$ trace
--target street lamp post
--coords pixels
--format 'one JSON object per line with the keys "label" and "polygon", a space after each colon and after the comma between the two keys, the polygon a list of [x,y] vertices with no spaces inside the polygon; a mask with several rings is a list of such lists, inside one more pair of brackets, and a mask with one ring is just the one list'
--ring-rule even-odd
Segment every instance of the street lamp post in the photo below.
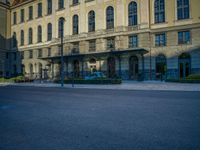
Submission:
{"label": "street lamp post", "polygon": [[63,40],[64,34],[63,36],[64,32],[63,34],[64,28],[63,30],[64,24],[64,18],[61,18],[60,21],[60,27],[61,31],[60,29],[61,44],[61,87],[64,87],[64,65],[63,50]]}

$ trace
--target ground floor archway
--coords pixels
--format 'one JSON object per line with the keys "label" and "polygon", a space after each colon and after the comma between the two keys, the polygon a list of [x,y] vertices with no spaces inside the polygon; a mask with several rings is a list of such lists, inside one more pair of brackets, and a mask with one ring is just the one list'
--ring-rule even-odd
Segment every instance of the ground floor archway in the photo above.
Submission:
{"label": "ground floor archway", "polygon": [[191,71],[191,58],[190,54],[186,53],[182,53],[179,57],[178,59],[179,65],[179,78],[183,79],[190,75]]}
{"label": "ground floor archway", "polygon": [[139,72],[139,61],[137,56],[131,56],[129,60],[129,78],[135,80],[139,79],[138,78]]}
{"label": "ground floor archway", "polygon": [[113,57],[109,57],[107,60],[108,74],[109,79],[110,78],[114,78],[116,76],[115,63],[116,65],[115,61],[115,58]]}
{"label": "ground floor archway", "polygon": [[78,78],[79,76],[80,78],[80,65],[79,60],[74,60],[73,63],[73,71],[74,77]]}
{"label": "ground floor archway", "polygon": [[156,65],[155,63],[156,67],[156,79],[163,80],[165,78],[167,70],[167,61],[166,57],[162,54],[161,54],[157,56],[155,61]]}

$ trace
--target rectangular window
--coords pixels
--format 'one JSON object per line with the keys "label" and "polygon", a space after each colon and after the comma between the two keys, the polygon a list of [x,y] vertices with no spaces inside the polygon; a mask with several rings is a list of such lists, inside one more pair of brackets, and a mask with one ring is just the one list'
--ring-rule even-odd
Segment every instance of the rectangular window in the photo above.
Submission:
{"label": "rectangular window", "polygon": [[24,59],[24,51],[21,51],[20,55],[21,59]]}
{"label": "rectangular window", "polygon": [[29,52],[29,58],[33,58],[33,51],[31,49]]}
{"label": "rectangular window", "polygon": [[42,3],[38,3],[38,17],[42,17]]}
{"label": "rectangular window", "polygon": [[91,52],[96,51],[96,40],[93,40],[89,41],[89,51]]}
{"label": "rectangular window", "polygon": [[24,22],[24,9],[21,9],[21,18],[20,19],[21,23]]}
{"label": "rectangular window", "polygon": [[79,53],[79,42],[77,42],[73,43],[73,45],[72,54],[76,54]]}
{"label": "rectangular window", "polygon": [[115,39],[114,38],[111,38],[107,39],[107,48],[108,50],[112,50],[115,49]]}
{"label": "rectangular window", "polygon": [[155,46],[166,46],[166,34],[164,33],[160,33],[162,34],[156,34],[155,37]]}
{"label": "rectangular window", "polygon": [[189,19],[190,15],[190,11],[189,0],[183,0],[185,1],[181,0],[178,0],[177,3],[177,19],[180,20],[185,19]]}
{"label": "rectangular window", "polygon": [[15,11],[13,14],[13,23],[14,25],[17,24],[17,13]]}
{"label": "rectangular window", "polygon": [[29,9],[29,20],[32,20],[33,18],[33,6],[30,6]]}
{"label": "rectangular window", "polygon": [[47,12],[48,16],[50,14],[52,14],[52,0],[48,0],[47,8]]}
{"label": "rectangular window", "polygon": [[48,48],[48,56],[51,56],[51,48]]}
{"label": "rectangular window", "polygon": [[63,9],[64,7],[64,0],[58,0],[58,9]]}
{"label": "rectangular window", "polygon": [[180,31],[182,32],[178,32],[178,44],[189,44],[191,41],[190,31]]}
{"label": "rectangular window", "polygon": [[42,57],[42,49],[39,49],[38,52],[38,57]]}
{"label": "rectangular window", "polygon": [[72,0],[72,5],[76,5],[79,4],[79,0]]}
{"label": "rectangular window", "polygon": [[57,55],[60,56],[61,54],[61,45],[58,46],[58,51]]}
{"label": "rectangular window", "polygon": [[131,35],[133,36],[129,36],[129,48],[139,47],[138,46],[138,36],[136,35]]}

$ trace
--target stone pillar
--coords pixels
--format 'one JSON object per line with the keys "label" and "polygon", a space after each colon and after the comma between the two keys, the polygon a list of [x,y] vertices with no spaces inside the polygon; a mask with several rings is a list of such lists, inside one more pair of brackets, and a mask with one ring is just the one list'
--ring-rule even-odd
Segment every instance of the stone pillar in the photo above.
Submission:
{"label": "stone pillar", "polygon": [[146,79],[145,78],[145,74],[144,61],[144,54],[141,54],[142,60],[142,80]]}
{"label": "stone pillar", "polygon": [[82,57],[81,62],[81,69],[82,67],[81,72],[83,78],[84,76],[84,59]]}
{"label": "stone pillar", "polygon": [[118,72],[119,76],[120,78],[121,76],[121,56],[119,54],[118,58],[119,64],[119,71],[118,69],[119,73]]}
{"label": "stone pillar", "polygon": [[54,63],[53,59],[51,65],[52,69],[51,67],[52,71],[52,79],[54,79]]}

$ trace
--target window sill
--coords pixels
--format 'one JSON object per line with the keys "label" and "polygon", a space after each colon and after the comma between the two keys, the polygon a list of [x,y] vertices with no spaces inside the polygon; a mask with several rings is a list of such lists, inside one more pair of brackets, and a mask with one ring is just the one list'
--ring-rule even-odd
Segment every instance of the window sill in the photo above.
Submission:
{"label": "window sill", "polygon": [[21,24],[25,23],[25,21],[24,21],[22,22],[18,23]]}
{"label": "window sill", "polygon": [[159,25],[168,24],[168,22],[164,21],[166,22],[159,22],[151,24],[152,25]]}
{"label": "window sill", "polygon": [[61,8],[59,8],[55,11],[57,12],[65,10],[65,7]]}
{"label": "window sill", "polygon": [[191,45],[193,43],[190,42],[188,43],[178,43],[178,46]]}
{"label": "window sill", "polygon": [[72,4],[69,6],[72,7],[80,5],[80,3],[79,1],[78,3]]}
{"label": "window sill", "polygon": [[153,47],[158,48],[166,47],[168,45],[156,45]]}
{"label": "window sill", "polygon": [[175,22],[183,22],[190,21],[194,18],[187,18],[185,19],[179,19],[173,21]]}
{"label": "window sill", "polygon": [[52,15],[52,13],[48,13],[44,16],[48,16]]}
{"label": "window sill", "polygon": [[96,0],[85,0],[85,3],[91,2]]}
{"label": "window sill", "polygon": [[27,22],[32,21],[34,19],[32,18],[33,19],[28,19]]}
{"label": "window sill", "polygon": [[43,17],[44,16],[40,16],[36,17],[36,19],[39,19]]}

